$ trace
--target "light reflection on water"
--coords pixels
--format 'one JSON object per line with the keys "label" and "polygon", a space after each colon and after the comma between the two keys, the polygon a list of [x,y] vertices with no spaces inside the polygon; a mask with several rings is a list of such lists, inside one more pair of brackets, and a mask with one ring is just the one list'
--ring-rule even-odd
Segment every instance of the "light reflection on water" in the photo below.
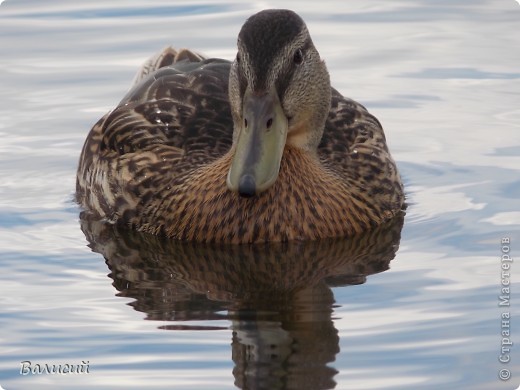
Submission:
{"label": "light reflection on water", "polygon": [[[175,2],[154,0],[146,3],[91,1],[70,4],[62,1],[6,0],[0,7],[0,179],[0,385],[4,388],[132,388],[227,389],[250,381],[308,388],[326,387],[365,389],[389,388],[464,389],[516,388],[520,371],[520,357],[516,349],[509,365],[514,377],[504,384],[497,379],[501,310],[498,306],[500,237],[511,237],[513,251],[520,254],[520,179],[520,110],[517,103],[520,89],[518,21],[520,10],[515,1],[388,1],[310,2],[266,2],[247,5],[238,1]],[[386,263],[372,269],[342,268],[343,274],[314,258],[302,264],[322,273],[311,282],[297,273],[295,263],[283,273],[284,289],[252,294],[245,284],[263,276],[253,265],[289,266],[286,262],[241,263],[235,270],[242,278],[217,278],[234,267],[230,266],[210,278],[199,259],[212,260],[210,252],[191,263],[164,259],[164,254],[179,251],[103,228],[81,231],[77,209],[72,201],[77,160],[89,127],[123,97],[137,68],[147,57],[168,44],[191,47],[212,56],[233,58],[235,37],[244,19],[255,11],[272,6],[294,8],[306,19],[315,43],[327,63],[335,88],[366,105],[381,120],[406,184],[410,203],[398,252],[388,271],[382,272],[393,256],[380,252]],[[92,373],[87,376],[19,376],[20,362],[24,360],[45,363],[77,363],[89,359]],[[286,295],[297,275],[309,286],[297,295]],[[244,278],[244,265],[250,265],[253,279]],[[266,362],[270,346],[275,344],[276,356]],[[520,289],[517,283],[512,286],[514,302]],[[512,319],[513,338],[520,329]],[[277,367],[281,377],[271,375]]]}
{"label": "light reflection on water", "polygon": [[[325,240],[320,242],[296,243],[250,246],[216,246],[179,243],[117,229],[102,223],[82,219],[82,228],[93,251],[102,254],[106,261],[119,296],[133,298],[131,305],[135,310],[146,313],[146,320],[175,322],[167,325],[160,325],[159,329],[181,331],[231,329],[233,333],[231,346],[235,384],[241,388],[330,388],[334,387],[337,370],[329,366],[339,351],[339,338],[331,317],[335,301],[331,287],[365,283],[366,276],[387,270],[398,247],[403,220],[401,216],[391,223],[369,233],[351,239]],[[232,324],[223,326],[213,322],[227,320]]]}

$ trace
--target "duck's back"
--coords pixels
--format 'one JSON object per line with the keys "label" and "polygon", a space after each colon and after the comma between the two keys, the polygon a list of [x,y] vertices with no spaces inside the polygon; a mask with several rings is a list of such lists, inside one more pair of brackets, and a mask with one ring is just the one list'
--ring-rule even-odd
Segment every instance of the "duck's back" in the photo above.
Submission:
{"label": "duck's back", "polygon": [[100,131],[102,135],[100,146],[102,154],[112,151],[122,154],[143,150],[153,145],[163,145],[178,149],[184,157],[202,151],[207,158],[220,156],[230,148],[232,141],[233,124],[230,112],[228,98],[228,86],[229,62],[217,59],[205,59],[199,62],[191,62],[184,60],[159,69],[136,83],[114,110],[104,118]]}
{"label": "duck's back", "polygon": [[233,123],[231,117],[228,98],[228,79],[230,62],[218,59],[205,59],[186,49],[178,53],[173,48],[168,48],[150,59],[141,68],[136,76],[132,87],[115,109],[99,120],[91,130],[83,147],[78,169],[76,195],[78,202],[89,211],[111,220],[120,219],[123,213],[120,209],[127,206],[123,200],[117,201],[118,186],[122,185],[120,177],[125,176],[127,186],[132,186],[132,177],[147,176],[148,181],[133,190],[141,196],[148,192],[143,186],[160,186],[159,180],[194,169],[201,164],[206,164],[227,152],[232,144]]}

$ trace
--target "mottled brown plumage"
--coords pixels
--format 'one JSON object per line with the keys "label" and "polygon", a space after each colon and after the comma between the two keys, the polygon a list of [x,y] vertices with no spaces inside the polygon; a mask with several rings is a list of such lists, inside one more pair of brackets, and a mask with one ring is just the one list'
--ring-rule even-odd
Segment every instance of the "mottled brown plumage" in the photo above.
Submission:
{"label": "mottled brown plumage", "polygon": [[[239,36],[239,53],[234,62],[205,58],[188,50],[175,51],[171,47],[149,60],[136,76],[135,85],[112,112],[104,116],[93,128],[87,138],[81,155],[77,179],[77,199],[85,209],[109,221],[127,225],[138,230],[163,235],[180,240],[237,243],[315,239],[351,235],[380,224],[401,212],[404,200],[403,189],[395,164],[388,150],[382,126],[363,106],[342,96],[330,86],[326,69],[313,45],[303,21],[291,11],[271,10],[254,15],[246,22]],[[250,131],[244,111],[248,96],[261,97],[273,93],[283,112],[280,129],[285,127],[287,140],[280,156],[279,170],[274,182],[262,188],[254,175],[252,189],[241,180],[259,165],[245,157],[246,168],[235,162],[239,139]],[[234,163],[242,170],[238,192],[232,190],[228,173]],[[283,21],[293,26],[284,28],[287,36],[282,40],[266,34],[277,26],[268,26]],[[269,121],[258,137],[269,137]],[[265,158],[269,167],[271,157],[258,152],[258,158]]]}

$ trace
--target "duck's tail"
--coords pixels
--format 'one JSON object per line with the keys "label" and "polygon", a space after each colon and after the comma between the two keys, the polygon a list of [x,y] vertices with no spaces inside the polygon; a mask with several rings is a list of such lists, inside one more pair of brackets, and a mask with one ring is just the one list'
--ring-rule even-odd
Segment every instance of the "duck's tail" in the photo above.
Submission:
{"label": "duck's tail", "polygon": [[132,85],[133,87],[147,76],[157,70],[164,67],[172,65],[181,61],[192,62],[200,62],[207,58],[198,53],[188,49],[181,49],[177,50],[170,46],[169,46],[152,56],[141,66],[133,80]]}

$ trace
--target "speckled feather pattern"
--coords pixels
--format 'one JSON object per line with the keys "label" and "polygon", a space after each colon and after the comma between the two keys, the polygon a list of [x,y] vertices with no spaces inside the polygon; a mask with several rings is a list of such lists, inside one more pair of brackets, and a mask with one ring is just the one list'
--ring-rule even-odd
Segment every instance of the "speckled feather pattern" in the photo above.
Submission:
{"label": "speckled feather pattern", "polygon": [[232,145],[233,123],[230,111],[228,93],[229,62],[221,60],[208,60],[186,50],[177,53],[169,47],[159,56],[152,58],[136,77],[137,83],[116,109],[103,117],[92,129],[87,138],[81,155],[77,178],[77,200],[87,210],[98,217],[142,231],[188,241],[243,243],[314,239],[351,235],[382,223],[401,212],[404,200],[403,189],[395,163],[389,153],[381,125],[364,107],[332,90],[331,107],[317,154],[286,146],[282,159],[279,177],[271,188],[252,198],[243,198],[227,189],[226,180],[233,152]]}

